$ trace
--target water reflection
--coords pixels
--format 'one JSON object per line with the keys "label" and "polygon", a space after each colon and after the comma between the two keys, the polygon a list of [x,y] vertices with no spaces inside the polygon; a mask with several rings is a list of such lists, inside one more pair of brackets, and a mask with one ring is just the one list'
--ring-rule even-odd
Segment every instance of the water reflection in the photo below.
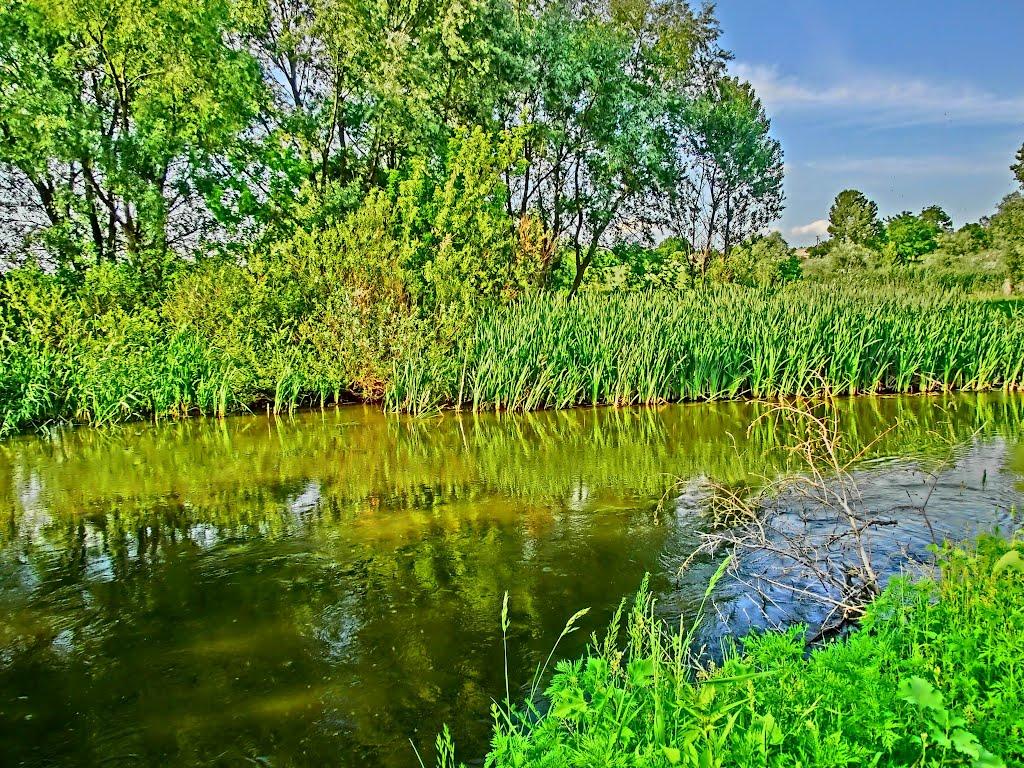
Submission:
{"label": "water reflection", "polygon": [[[410,737],[423,749],[447,721],[467,757],[486,748],[490,699],[504,690],[497,612],[505,589],[511,591],[513,683],[523,686],[570,614],[582,605],[595,607],[577,644],[649,570],[668,610],[684,610],[699,584],[675,584],[674,566],[694,545],[706,478],[741,488],[788,471],[790,433],[757,404],[729,403],[624,411],[610,409],[509,416],[398,418],[356,406],[276,420],[257,417],[61,432],[0,443],[0,680],[0,738],[10,764],[117,765],[121,764],[236,765],[245,760],[274,765],[411,765]],[[944,457],[949,442],[980,438],[962,454],[933,506],[951,532],[989,523],[1018,501],[1024,402],[1018,396],[986,395],[969,397],[864,399],[841,403],[842,430],[852,445],[872,445],[863,469],[878,479],[870,488],[885,501],[906,495],[915,469]],[[679,477],[689,480],[677,501],[663,508],[658,503]]]}

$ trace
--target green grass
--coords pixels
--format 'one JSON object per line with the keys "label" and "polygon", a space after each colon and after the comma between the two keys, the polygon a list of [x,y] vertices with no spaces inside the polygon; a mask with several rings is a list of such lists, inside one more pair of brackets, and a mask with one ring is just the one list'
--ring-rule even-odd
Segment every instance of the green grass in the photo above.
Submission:
{"label": "green grass", "polygon": [[934,289],[842,287],[803,282],[775,291],[722,287],[683,292],[584,294],[570,300],[559,294],[540,294],[436,321],[399,304],[361,304],[311,293],[296,299],[232,268],[190,273],[164,296],[144,294],[119,269],[93,270],[80,286],[33,270],[14,271],[0,279],[0,437],[31,426],[67,421],[95,424],[192,413],[223,414],[269,405],[278,411],[351,397],[383,402],[390,409],[422,413],[438,408],[520,411],[588,405],[619,405],[810,394],[1015,389],[1024,384],[1024,306],[1007,301],[996,303]]}
{"label": "green grass", "polygon": [[777,292],[722,288],[682,294],[650,293],[578,296],[574,301],[544,294],[482,314],[454,364],[438,365],[412,358],[397,365],[388,399],[392,407],[411,410],[454,404],[474,409],[526,410],[587,405],[623,405],[743,397],[767,398],[830,391],[835,394],[896,393],[1014,388],[1024,383],[1024,313],[1015,307],[997,306],[960,294],[914,293],[798,284]]}
{"label": "green grass", "polygon": [[[971,551],[948,548],[940,554],[941,576],[916,583],[896,578],[870,609],[859,631],[806,653],[802,628],[748,637],[718,666],[699,665],[691,654],[692,635],[682,627],[674,631],[656,617],[654,600],[642,586],[623,625],[621,607],[604,639],[595,638],[583,659],[558,662],[544,698],[549,707],[494,705],[495,735],[484,765],[499,768],[710,766],[975,766],[1024,766],[1024,545],[986,537]],[[443,738],[441,765],[455,764]]]}

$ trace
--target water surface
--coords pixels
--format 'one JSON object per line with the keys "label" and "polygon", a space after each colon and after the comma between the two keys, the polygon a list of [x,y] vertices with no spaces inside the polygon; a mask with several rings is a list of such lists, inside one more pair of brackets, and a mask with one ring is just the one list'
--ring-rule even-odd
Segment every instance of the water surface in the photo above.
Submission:
{"label": "water surface", "polygon": [[[766,408],[753,402],[632,410],[601,410],[411,419],[354,406],[281,418],[252,417],[61,431],[0,442],[0,740],[6,765],[407,766],[415,764],[410,739],[424,752],[443,723],[450,724],[464,760],[486,750],[490,701],[505,693],[498,614],[503,593],[509,590],[513,625],[509,640],[511,683],[520,696],[570,614],[584,605],[594,609],[562,651],[577,655],[590,632],[605,623],[616,604],[650,571],[665,612],[686,612],[702,591],[701,577],[676,578],[676,567],[695,546],[709,481],[744,489],[786,472],[793,435],[776,419],[757,419]],[[942,535],[963,536],[1008,523],[1022,497],[1024,400],[1017,396],[985,395],[950,398],[865,398],[840,403],[842,432],[850,447],[870,445],[862,469],[869,503],[890,507],[921,495],[940,471],[929,509]]]}

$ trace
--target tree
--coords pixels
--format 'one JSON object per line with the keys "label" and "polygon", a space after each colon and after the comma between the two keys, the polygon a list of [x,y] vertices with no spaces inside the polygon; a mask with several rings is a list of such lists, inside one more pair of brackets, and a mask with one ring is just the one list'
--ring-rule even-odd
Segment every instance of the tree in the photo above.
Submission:
{"label": "tree", "polygon": [[968,223],[955,232],[939,234],[939,245],[944,251],[953,256],[962,257],[978,253],[991,246],[992,242],[991,232],[985,227],[978,223]]}
{"label": "tree", "polygon": [[838,243],[845,242],[866,246],[874,244],[882,233],[882,227],[878,219],[878,205],[867,198],[863,193],[853,189],[840,192],[836,197],[829,211],[828,233],[832,239]]}
{"label": "tree", "polygon": [[934,226],[939,233],[949,233],[953,232],[953,222],[948,213],[938,205],[932,205],[923,209],[920,215],[922,220]]}
{"label": "tree", "polygon": [[1015,157],[1016,162],[1011,167],[1015,177],[1023,189],[1024,187],[1024,144],[1022,144]]}
{"label": "tree", "polygon": [[126,0],[12,0],[0,14],[0,174],[4,195],[12,198],[13,232],[44,248],[53,262],[76,271],[102,261],[125,260],[158,272],[171,249],[194,246],[211,233],[214,224],[200,194],[199,176],[212,157],[235,141],[256,114],[263,90],[257,65],[248,54],[228,44],[236,27],[232,7],[222,0]]}
{"label": "tree", "polygon": [[416,158],[438,158],[457,129],[479,126],[491,131],[498,100],[519,72],[519,44],[512,31],[512,7],[506,0],[433,0],[429,2],[341,0],[235,0],[246,5],[244,43],[260,64],[271,99],[256,125],[252,140],[235,148],[215,182],[235,192],[231,199],[242,204],[224,213],[240,222],[250,218],[256,226],[305,226],[325,224],[355,208],[370,189],[386,187],[391,176]]}
{"label": "tree", "polygon": [[659,201],[668,196],[675,182],[676,157],[670,114],[677,107],[684,88],[692,85],[697,62],[718,57],[717,31],[709,12],[696,16],[683,0],[639,0],[590,3],[559,0],[543,5],[537,18],[524,17],[519,22],[526,57],[522,79],[508,98],[500,119],[505,128],[524,128],[523,161],[507,174],[509,216],[522,219],[534,211],[549,234],[549,264],[555,260],[555,249],[561,247],[572,258],[574,274],[570,291],[575,292],[598,253],[625,241],[643,242],[653,239],[661,222]]}
{"label": "tree", "polygon": [[683,182],[676,190],[674,231],[687,237],[697,247],[698,269],[703,273],[716,249],[727,258],[733,245],[761,231],[783,211],[783,156],[781,145],[770,134],[770,121],[750,84],[731,77],[721,77],[709,93],[690,101],[683,113],[684,151],[682,159],[688,170],[681,174]]}
{"label": "tree", "polygon": [[938,230],[935,225],[909,212],[904,212],[887,220],[884,235],[883,253],[892,264],[903,265],[914,261],[936,249]]}
{"label": "tree", "polygon": [[1010,289],[1024,283],[1024,196],[1020,193],[1012,193],[1004,198],[1000,203],[995,214],[991,217],[990,224],[994,245],[1003,252]]}
{"label": "tree", "polygon": [[755,237],[742,243],[735,248],[728,259],[722,258],[715,262],[712,268],[718,278],[750,287],[766,288],[776,286],[800,278],[802,271],[799,261],[779,231],[774,231],[768,235]]}

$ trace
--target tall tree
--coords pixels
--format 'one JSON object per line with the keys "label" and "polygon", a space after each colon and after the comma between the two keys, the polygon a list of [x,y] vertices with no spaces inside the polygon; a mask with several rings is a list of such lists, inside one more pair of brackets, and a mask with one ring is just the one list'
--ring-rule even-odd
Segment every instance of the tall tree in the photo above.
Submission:
{"label": "tall tree", "polygon": [[954,229],[952,219],[946,211],[938,205],[932,205],[923,209],[919,217],[924,221],[934,226],[939,233],[951,233]]}
{"label": "tall tree", "polygon": [[916,216],[909,212],[904,212],[887,220],[885,228],[883,252],[893,264],[902,265],[910,263],[935,250],[937,246],[938,227],[933,223],[920,216]]}
{"label": "tall tree", "polygon": [[236,25],[232,7],[223,0],[51,0],[12,0],[0,13],[0,173],[6,194],[16,201],[10,210],[19,234],[45,247],[53,260],[77,270],[97,262],[124,259],[159,266],[170,249],[191,245],[210,233],[212,223],[197,188],[198,171],[248,127],[263,94],[257,66],[248,54],[228,44]]}
{"label": "tall tree", "polygon": [[863,193],[850,189],[841,192],[837,195],[829,211],[828,233],[835,242],[848,242],[859,245],[872,245],[882,233],[882,226],[878,219],[878,205],[870,200]]}
{"label": "tall tree", "polygon": [[1015,157],[1016,162],[1011,167],[1015,177],[1019,184],[1024,188],[1024,144],[1022,144]]}
{"label": "tall tree", "polygon": [[525,126],[523,163],[508,175],[510,216],[522,218],[535,213],[548,231],[551,248],[564,247],[574,260],[573,292],[577,289],[599,250],[621,241],[649,239],[663,221],[661,202],[676,184],[676,143],[672,115],[692,88],[698,73],[724,57],[717,45],[718,29],[709,8],[696,14],[684,0],[608,0],[598,3],[558,0],[543,6],[537,18],[521,20],[526,53],[525,76],[515,97],[506,102],[503,121],[505,127]]}
{"label": "tall tree", "polygon": [[[274,102],[262,119],[263,140],[255,147],[262,155],[255,169],[280,168],[290,184],[276,200],[270,189],[263,189],[262,199],[271,203],[270,219],[278,215],[275,204],[305,203],[306,224],[351,208],[369,188],[386,185],[390,174],[415,157],[438,157],[457,128],[491,123],[505,70],[513,69],[514,43],[508,38],[512,9],[505,0],[388,0],[242,0],[249,4],[246,43],[260,63]],[[268,178],[250,174],[251,157],[243,154],[227,171],[224,183],[229,185],[233,176],[258,189]]]}
{"label": "tall tree", "polygon": [[1024,194],[1015,192],[1004,198],[1000,203],[995,214],[988,220],[995,246],[1002,252],[1007,271],[1008,287],[1011,290],[1024,284]]}
{"label": "tall tree", "polygon": [[681,204],[676,210],[682,212],[681,225],[695,246],[702,272],[716,248],[726,257],[734,244],[760,232],[781,213],[783,204],[783,156],[780,143],[770,135],[770,122],[760,101],[749,84],[732,77],[721,77],[708,92],[692,100],[684,111],[684,154],[682,161],[687,167],[679,191]]}

